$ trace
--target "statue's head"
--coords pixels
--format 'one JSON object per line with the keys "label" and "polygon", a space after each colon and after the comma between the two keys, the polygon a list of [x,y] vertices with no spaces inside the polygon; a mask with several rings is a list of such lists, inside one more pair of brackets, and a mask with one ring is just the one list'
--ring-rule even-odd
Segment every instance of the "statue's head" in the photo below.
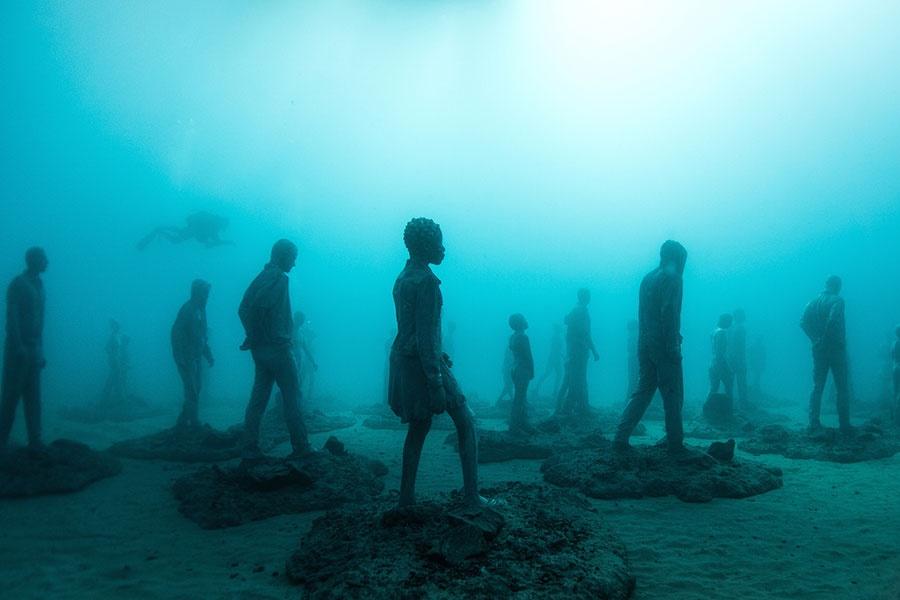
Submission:
{"label": "statue's head", "polygon": [[110,319],[109,321],[109,325],[111,333],[116,334],[120,332],[121,328],[121,326],[119,322],[115,319]]}
{"label": "statue's head", "polygon": [[440,265],[446,255],[440,226],[431,219],[420,217],[409,220],[404,231],[404,242],[409,252],[411,258],[423,261],[429,264]]}
{"label": "statue's head", "polygon": [[738,324],[743,324],[746,318],[745,311],[741,308],[736,308],[733,313],[734,322]]}
{"label": "statue's head", "polygon": [[298,249],[294,243],[286,239],[280,239],[272,247],[270,258],[270,263],[276,266],[286,273],[291,271],[295,264],[298,253]]}
{"label": "statue's head", "polygon": [[34,273],[41,273],[45,272],[49,263],[45,251],[39,247],[31,247],[26,251],[25,258],[27,269]]}
{"label": "statue's head", "polygon": [[527,321],[523,315],[519,313],[515,313],[510,316],[508,320],[509,325],[513,330],[517,332],[521,332],[527,329],[528,325]]}
{"label": "statue's head", "polygon": [[200,279],[195,279],[191,285],[191,299],[194,301],[199,303],[204,306],[206,305],[210,292],[211,284],[204,280]]}
{"label": "statue's head", "polygon": [[730,328],[731,324],[732,326],[733,318],[730,313],[725,313],[720,315],[718,322],[718,327],[724,329]]}
{"label": "statue's head", "polygon": [[577,300],[579,305],[585,306],[589,304],[591,300],[591,293],[589,289],[585,288],[582,288],[577,291]]}
{"label": "statue's head", "polygon": [[833,294],[839,294],[842,288],[842,281],[840,277],[835,275],[831,275],[826,281],[825,286],[826,291]]}
{"label": "statue's head", "polygon": [[683,274],[686,262],[687,254],[686,250],[679,242],[672,240],[668,240],[660,247],[660,264],[663,268],[672,267],[679,275]]}

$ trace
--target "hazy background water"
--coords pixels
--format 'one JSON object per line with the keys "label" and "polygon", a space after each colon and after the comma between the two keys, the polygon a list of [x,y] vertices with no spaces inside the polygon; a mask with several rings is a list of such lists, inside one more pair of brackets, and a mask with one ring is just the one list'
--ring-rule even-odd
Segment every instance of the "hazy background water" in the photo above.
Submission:
{"label": "hazy background water", "polygon": [[[393,325],[392,282],[405,260],[401,229],[411,216],[431,216],[443,226],[448,260],[436,271],[444,283],[446,319],[457,322],[455,361],[464,388],[488,399],[497,395],[509,313],[526,314],[540,372],[552,325],[571,308],[577,287],[592,288],[594,335],[602,357],[589,371],[593,404],[620,402],[625,389],[625,321],[635,315],[639,280],[657,261],[659,244],[671,236],[688,247],[683,326],[688,401],[705,396],[708,336],[720,312],[745,307],[749,339],[763,334],[769,352],[768,389],[793,404],[806,403],[811,359],[797,320],[832,271],[844,276],[850,350],[857,396],[870,400],[877,392],[882,346],[900,318],[900,4],[893,2],[602,3],[598,2],[94,2],[6,2],[0,10],[0,195],[0,274],[5,282],[21,270],[25,247],[42,244],[49,254],[46,396],[48,406],[91,399],[103,385],[107,320],[115,316],[132,339],[133,390],[157,402],[179,400],[180,386],[169,352],[169,328],[194,276],[212,281],[209,322],[218,363],[210,374],[209,396],[242,405],[248,395],[252,372],[235,311],[241,294],[279,236],[296,240],[301,252],[291,283],[294,307],[306,312],[317,334],[320,390],[348,404],[381,400],[385,341]],[[134,243],[155,225],[179,223],[197,209],[228,216],[233,247],[155,244],[139,254]]]}

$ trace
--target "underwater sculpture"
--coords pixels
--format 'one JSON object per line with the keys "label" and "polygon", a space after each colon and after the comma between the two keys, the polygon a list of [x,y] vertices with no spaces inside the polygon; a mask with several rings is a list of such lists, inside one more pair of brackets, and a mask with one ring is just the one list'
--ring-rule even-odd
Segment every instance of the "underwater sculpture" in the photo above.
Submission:
{"label": "underwater sculpture", "polygon": [[660,265],[645,276],[640,286],[639,301],[639,377],[638,388],[632,396],[623,413],[615,435],[615,448],[620,451],[629,449],[628,440],[643,416],[657,389],[661,392],[664,407],[667,443],[670,451],[679,451],[683,449],[683,434],[682,411],[684,393],[680,327],[683,292],[683,276],[687,255],[685,248],[676,241],[668,240],[660,248]]}
{"label": "underwater sculpture", "polygon": [[415,505],[415,481],[424,441],[430,429],[433,416],[447,411],[456,426],[459,443],[459,453],[463,476],[463,501],[469,507],[479,507],[489,503],[478,494],[478,453],[475,426],[472,414],[452,372],[449,357],[441,351],[441,312],[443,304],[439,280],[428,265],[442,263],[445,253],[441,229],[433,220],[425,218],[414,218],[404,227],[404,242],[409,252],[409,259],[394,283],[393,294],[397,324],[397,336],[391,349],[388,403],[395,414],[409,426],[403,450],[401,484],[399,506]]}
{"label": "underwater sculpture", "polygon": [[738,308],[733,311],[733,324],[729,331],[728,346],[728,363],[734,376],[737,392],[738,407],[745,410],[749,404],[747,377],[747,357],[746,328],[745,324],[746,318],[745,310]]}
{"label": "underwater sculpture", "polygon": [[224,245],[234,245],[233,241],[221,240],[220,232],[228,227],[228,219],[206,212],[202,211],[188,216],[184,227],[166,226],[157,227],[138,242],[137,249],[142,250],[155,240],[161,238],[177,244],[194,239],[209,248]]}
{"label": "underwater sculpture", "polygon": [[183,383],[184,393],[184,404],[177,422],[177,429],[197,429],[200,425],[198,410],[202,382],[201,373],[201,359],[205,359],[211,368],[214,364],[214,359],[208,343],[208,333],[206,308],[211,287],[209,283],[199,278],[192,282],[189,300],[184,303],[180,309],[171,330],[171,345],[174,360]]}
{"label": "underwater sculpture", "polygon": [[544,384],[552,375],[554,382],[553,392],[554,397],[558,394],[564,371],[563,343],[562,336],[562,325],[558,323],[554,323],[547,360],[544,371],[537,383],[535,389],[537,394],[540,394]]}
{"label": "underwater sculpture", "polygon": [[[719,317],[717,327],[711,335],[711,363],[708,371],[710,386],[706,402],[703,408],[704,415],[711,423],[720,424],[730,422],[734,416],[733,403],[733,382],[734,376],[728,361],[728,331],[732,324],[732,315],[727,313]],[[724,394],[719,393],[720,386],[724,387]]]}
{"label": "underwater sculpture", "polygon": [[822,427],[797,431],[790,430],[779,424],[771,424],[759,428],[739,444],[740,450],[755,455],[774,454],[793,459],[802,459],[841,463],[853,463],[890,457],[900,452],[900,438],[895,431],[883,427],[878,420],[872,420],[850,430],[843,431]]}
{"label": "underwater sculpture", "polygon": [[728,360],[728,331],[732,324],[732,315],[726,313],[719,317],[717,327],[711,335],[712,360],[709,368],[710,396],[719,392],[720,386],[724,386],[724,391],[730,400],[733,396],[733,388],[734,374],[731,369]]}
{"label": "underwater sculpture", "polygon": [[534,378],[534,363],[529,339],[525,332],[528,327],[528,323],[523,315],[517,313],[509,316],[509,324],[514,332],[509,339],[509,348],[513,356],[511,375],[515,389],[508,429],[512,432],[528,433],[534,430],[528,425],[527,410],[527,392],[530,381]]}
{"label": "underwater sculpture", "polygon": [[246,459],[259,459],[262,454],[259,448],[260,425],[274,385],[277,384],[282,396],[285,421],[289,432],[293,449],[292,457],[302,457],[312,452],[299,408],[300,385],[296,362],[292,349],[293,324],[290,303],[288,273],[294,268],[297,256],[297,248],[290,240],[280,239],[273,245],[269,261],[261,272],[251,283],[245,292],[238,311],[247,336],[240,349],[250,351],[255,365],[255,374],[251,397],[245,412],[243,454]]}
{"label": "underwater sculpture", "polygon": [[818,297],[806,305],[801,321],[801,327],[811,341],[814,366],[813,377],[813,390],[810,397],[809,410],[809,429],[814,430],[821,428],[820,415],[822,398],[829,370],[832,375],[836,390],[836,403],[840,429],[845,432],[852,431],[849,414],[849,393],[844,306],[844,300],[839,296],[842,285],[840,277],[831,276],[826,280],[825,289]]}
{"label": "underwater sculpture", "polygon": [[31,247],[25,254],[26,270],[12,280],[7,289],[6,327],[0,407],[0,449],[6,447],[14,420],[18,401],[22,399],[29,446],[33,448],[41,448],[41,372],[46,365],[43,349],[43,333],[45,309],[45,293],[41,275],[47,269],[49,262],[43,248]]}
{"label": "underwater sculpture", "polygon": [[567,351],[564,382],[558,392],[557,413],[563,415],[574,414],[583,415],[589,411],[587,374],[588,356],[592,354],[595,361],[600,360],[592,338],[590,316],[587,308],[591,300],[590,290],[582,288],[577,291],[577,305],[565,316]]}
{"label": "underwater sculpture", "polygon": [[110,334],[105,348],[109,370],[108,378],[104,388],[100,402],[101,406],[108,408],[123,406],[127,401],[128,396],[127,389],[127,372],[129,365],[128,347],[131,339],[122,333],[120,323],[112,318],[109,323],[110,327]]}

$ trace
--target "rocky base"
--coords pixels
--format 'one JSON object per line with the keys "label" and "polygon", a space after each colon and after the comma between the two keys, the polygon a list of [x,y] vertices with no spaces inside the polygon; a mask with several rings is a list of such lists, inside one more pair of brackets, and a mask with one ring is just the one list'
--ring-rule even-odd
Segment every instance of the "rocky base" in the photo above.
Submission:
{"label": "rocky base", "polygon": [[768,425],[759,429],[756,434],[740,443],[739,449],[753,455],[776,454],[793,459],[806,459],[842,463],[851,463],[886,458],[900,452],[900,435],[888,429],[883,429],[877,421],[871,421],[855,429],[853,433],[846,435],[835,429],[825,428],[812,432],[804,430],[796,431],[789,430],[780,425]]}
{"label": "rocky base", "polygon": [[121,470],[121,463],[115,458],[105,453],[95,451],[81,443],[64,439],[59,439],[40,449],[17,448],[9,450],[0,455],[0,497],[11,498],[73,492],[84,488],[94,482],[118,474]]}
{"label": "rocky base", "polygon": [[[363,421],[363,426],[371,429],[382,430],[406,431],[408,428],[408,423],[402,423],[399,417],[392,414],[388,416],[374,415],[367,418]],[[455,426],[451,418],[446,414],[441,414],[433,417],[431,431],[448,431],[455,430]]]}
{"label": "rocky base", "polygon": [[240,426],[232,427],[225,431],[217,430],[206,424],[199,428],[182,431],[171,428],[153,434],[116,443],[111,446],[109,450],[113,455],[129,458],[147,460],[162,460],[191,463],[224,461],[238,457],[241,451],[241,438],[242,430]]}
{"label": "rocky base", "polygon": [[636,446],[625,452],[615,454],[609,445],[600,450],[581,450],[552,456],[543,463],[541,469],[547,482],[564,487],[572,487],[593,498],[604,499],[655,497],[671,495],[685,502],[708,502],[715,498],[745,498],[780,488],[782,484],[782,470],[751,461],[728,460],[728,443],[710,448],[722,461],[698,448],[688,447],[683,454],[670,454],[665,446]]}
{"label": "rocky base", "polygon": [[347,453],[341,443],[332,437],[326,444],[324,449],[299,459],[271,458],[243,462],[235,467],[210,466],[176,480],[173,489],[181,513],[205,529],[225,528],[284,514],[292,514],[333,508],[347,502],[365,502],[380,494],[384,486],[382,478],[387,474],[387,469],[382,463]]}
{"label": "rocky base", "polygon": [[122,423],[163,416],[171,412],[161,407],[151,405],[142,398],[131,396],[126,404],[112,405],[94,404],[86,406],[66,406],[61,408],[60,415],[63,419],[75,422],[90,424],[109,422]]}
{"label": "rocky base", "polygon": [[466,513],[461,507],[428,502],[400,510],[384,503],[327,513],[315,521],[296,552],[287,560],[287,576],[304,587],[305,597],[317,599],[471,598],[484,599],[517,597],[539,599],[572,598],[625,600],[635,587],[624,547],[619,539],[603,525],[591,504],[572,494],[539,486],[509,483],[483,492],[504,501],[501,507]]}

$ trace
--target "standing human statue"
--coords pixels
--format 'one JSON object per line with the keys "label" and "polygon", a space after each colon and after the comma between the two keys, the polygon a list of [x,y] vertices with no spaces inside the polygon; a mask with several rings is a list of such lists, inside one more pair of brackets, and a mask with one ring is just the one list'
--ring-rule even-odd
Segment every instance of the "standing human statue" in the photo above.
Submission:
{"label": "standing human statue", "polygon": [[567,354],[565,379],[559,393],[557,404],[557,414],[570,415],[583,415],[589,412],[587,374],[589,355],[593,353],[594,361],[600,360],[592,338],[590,315],[587,308],[591,300],[590,290],[582,288],[577,291],[577,304],[565,318]]}
{"label": "standing human statue", "polygon": [[404,241],[410,257],[394,284],[393,295],[397,324],[397,335],[391,348],[388,402],[393,412],[409,425],[403,449],[399,506],[404,507],[415,504],[415,482],[424,441],[431,427],[432,416],[447,411],[456,426],[463,479],[463,500],[468,507],[477,508],[491,503],[478,494],[477,436],[473,416],[451,370],[449,358],[442,352],[441,335],[441,312],[443,303],[439,280],[428,265],[440,265],[445,255],[441,229],[433,220],[425,218],[414,218],[405,226]]}
{"label": "standing human statue", "polygon": [[632,319],[626,323],[626,343],[627,365],[627,388],[625,398],[626,404],[637,388],[639,377],[638,340],[638,320]]}
{"label": "standing human statue", "polygon": [[734,374],[730,367],[728,359],[729,351],[729,330],[732,326],[733,318],[731,314],[725,313],[720,316],[716,328],[711,335],[711,346],[712,354],[711,363],[709,368],[710,396],[719,392],[720,386],[724,388],[724,392],[731,402],[733,398],[733,390]]}
{"label": "standing human statue", "polygon": [[104,407],[121,409],[127,400],[126,377],[128,363],[126,348],[128,344],[128,338],[122,334],[120,322],[111,318],[109,323],[110,334],[105,347],[109,372],[102,396],[101,403]]}
{"label": "standing human statue", "polygon": [[527,393],[529,384],[534,377],[534,363],[529,338],[525,332],[529,326],[523,314],[516,313],[509,317],[509,325],[513,331],[509,341],[509,348],[513,357],[511,376],[515,389],[509,424],[509,432],[526,434],[534,432],[528,423],[527,412]]}
{"label": "standing human statue", "polygon": [[41,371],[46,365],[43,348],[43,332],[45,309],[45,293],[41,275],[47,268],[49,263],[43,248],[33,247],[28,249],[25,256],[26,271],[12,280],[7,290],[6,331],[2,379],[0,386],[0,449],[5,448],[8,442],[14,420],[18,401],[22,398],[29,448],[41,449]]}
{"label": "standing human statue", "polygon": [[733,373],[737,390],[737,396],[738,406],[742,409],[748,409],[749,403],[747,376],[747,347],[745,322],[746,318],[745,311],[741,308],[737,308],[732,312],[733,324],[729,330],[728,343],[728,363]]}
{"label": "standing human statue", "polygon": [[299,408],[300,386],[292,339],[293,329],[288,276],[297,260],[297,248],[290,240],[280,239],[273,245],[269,261],[245,291],[238,313],[246,334],[241,350],[250,350],[255,366],[255,376],[250,399],[245,414],[243,448],[244,459],[258,459],[262,454],[259,448],[260,425],[274,385],[277,384],[282,396],[284,415],[293,450],[290,459],[302,458],[312,452]]}
{"label": "standing human statue", "polygon": [[308,403],[313,397],[316,375],[318,371],[318,366],[313,349],[313,343],[315,339],[315,332],[311,329],[309,321],[302,311],[295,311],[294,316],[293,348],[297,365],[301,388],[301,397],[305,397]]}
{"label": "standing human statue", "polygon": [[832,276],[827,279],[824,290],[818,297],[806,305],[801,321],[801,327],[811,341],[814,366],[813,373],[813,390],[810,397],[809,412],[809,428],[813,431],[822,428],[820,420],[821,402],[829,370],[833,376],[836,392],[836,403],[840,430],[846,434],[852,431],[849,415],[849,399],[848,366],[846,348],[845,309],[844,301],[840,294],[842,282],[839,276]]}
{"label": "standing human statue", "polygon": [[891,354],[893,363],[893,404],[894,422],[900,424],[900,324],[895,329],[896,340],[894,341]]}
{"label": "standing human statue", "polygon": [[553,376],[554,380],[553,394],[558,395],[564,372],[564,361],[563,348],[562,325],[559,323],[554,323],[547,360],[543,373],[536,386],[536,391],[539,395],[543,386],[547,379]]}
{"label": "standing human statue", "polygon": [[639,324],[638,343],[639,375],[638,386],[622,415],[615,435],[614,448],[620,452],[629,449],[629,438],[650,404],[657,389],[661,392],[665,414],[666,439],[669,452],[684,452],[682,412],[684,392],[681,346],[682,338],[680,331],[683,290],[683,276],[687,255],[685,248],[676,241],[668,240],[660,248],[660,265],[645,276],[640,286],[639,301]]}
{"label": "standing human statue", "polygon": [[211,368],[214,364],[214,359],[208,343],[207,306],[211,285],[204,280],[196,279],[191,284],[190,297],[180,308],[171,330],[171,343],[174,361],[183,384],[184,394],[184,401],[182,410],[176,424],[176,430],[185,431],[200,428],[200,423],[198,411],[202,380],[201,374],[202,368],[201,359],[205,359]]}

